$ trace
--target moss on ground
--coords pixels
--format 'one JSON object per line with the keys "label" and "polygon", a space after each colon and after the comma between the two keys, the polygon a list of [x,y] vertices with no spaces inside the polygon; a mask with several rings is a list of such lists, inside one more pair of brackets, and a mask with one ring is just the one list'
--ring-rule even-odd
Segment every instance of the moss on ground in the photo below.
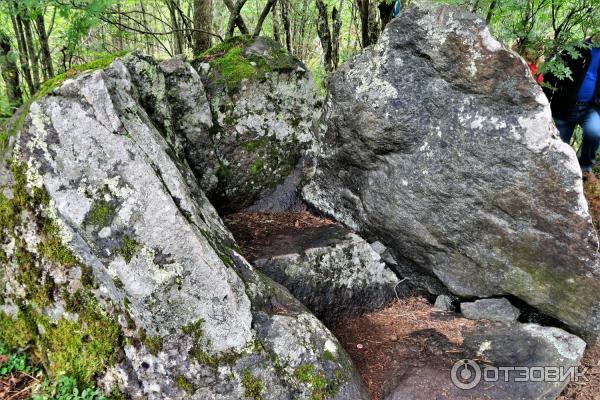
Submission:
{"label": "moss on ground", "polygon": [[32,342],[34,338],[30,325],[20,311],[14,318],[6,313],[0,311],[0,340],[4,343],[11,349],[22,349]]}
{"label": "moss on ground", "polygon": [[[222,43],[204,52],[198,57],[197,61],[203,62],[207,62],[219,73],[218,82],[225,85],[230,92],[234,92],[239,88],[242,81],[246,79],[263,79],[267,73],[276,70],[293,70],[299,65],[299,61],[294,57],[290,55],[280,46],[274,42],[269,43],[270,48],[266,55],[260,56],[253,54],[248,54],[244,52],[245,48],[254,42],[254,38],[245,35],[236,37],[226,40]],[[261,38],[261,40],[269,40],[267,39]]]}
{"label": "moss on ground", "polygon": [[120,328],[114,321],[104,314],[94,302],[90,302],[79,315],[78,321],[73,321],[63,318],[55,324],[44,318],[39,318],[39,322],[44,328],[44,335],[40,337],[41,346],[45,349],[48,359],[50,372],[53,377],[63,373],[76,377],[82,384],[92,384],[95,376],[117,361],[117,351],[120,347]]}

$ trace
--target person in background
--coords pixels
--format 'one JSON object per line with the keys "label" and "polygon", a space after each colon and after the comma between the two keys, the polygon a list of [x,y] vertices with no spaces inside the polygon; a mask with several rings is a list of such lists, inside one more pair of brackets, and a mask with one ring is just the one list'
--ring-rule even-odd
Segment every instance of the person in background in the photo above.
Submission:
{"label": "person in background", "polygon": [[566,143],[570,143],[575,127],[581,125],[583,132],[583,141],[580,152],[579,161],[583,174],[583,179],[591,183],[596,183],[597,179],[592,171],[598,149],[600,145],[600,79],[599,75],[600,69],[600,30],[584,42],[588,45],[580,48],[581,56],[576,59],[567,54],[563,56],[565,62],[571,71],[572,79],[566,78],[561,80],[548,73],[545,77],[546,84],[544,90],[550,102],[553,117],[560,134],[561,139]]}
{"label": "person in background", "polygon": [[399,15],[400,14],[402,5],[401,4],[401,0],[396,0],[392,13],[393,17],[395,17]]}
{"label": "person in background", "polygon": [[529,51],[524,55],[524,59],[525,59],[530,69],[532,74],[536,80],[537,84],[541,84],[544,82],[544,78],[543,74],[537,74],[540,68],[544,61],[543,55],[539,55],[533,51]]}

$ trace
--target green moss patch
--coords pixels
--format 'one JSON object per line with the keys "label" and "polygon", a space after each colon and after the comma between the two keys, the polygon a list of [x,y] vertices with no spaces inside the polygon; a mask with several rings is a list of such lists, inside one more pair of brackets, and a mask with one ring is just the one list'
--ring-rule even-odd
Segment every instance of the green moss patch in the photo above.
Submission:
{"label": "green moss patch", "polygon": [[5,313],[0,311],[0,340],[10,349],[16,350],[17,349],[22,349],[32,342],[34,338],[30,324],[19,311],[15,318]]}
{"label": "green moss patch", "polygon": [[265,386],[261,379],[253,376],[249,371],[246,371],[243,376],[241,382],[244,389],[244,396],[246,399],[257,400],[262,400],[263,398],[262,394],[265,390]]}
{"label": "green moss patch", "polygon": [[175,381],[175,385],[179,388],[183,390],[187,393],[192,393],[194,389],[193,384],[182,375],[176,377]]}
{"label": "green moss patch", "polygon": [[136,253],[139,251],[140,247],[139,243],[132,238],[127,235],[123,235],[123,242],[119,252],[123,257],[127,263],[130,263]]}
{"label": "green moss patch", "polygon": [[253,43],[255,39],[250,36],[239,36],[227,40],[220,44],[206,51],[199,56],[197,61],[204,62],[208,62],[219,74],[218,82],[225,85],[230,92],[237,90],[244,79],[263,79],[267,73],[276,70],[293,70],[298,66],[299,62],[295,57],[291,56],[280,46],[274,42],[264,38],[259,39],[268,42],[269,49],[266,55],[261,56],[244,52],[245,48]]}
{"label": "green moss patch", "polygon": [[327,379],[323,371],[317,371],[313,365],[309,364],[303,364],[297,368],[294,373],[295,377],[301,382],[310,386],[312,390],[311,396],[311,400],[324,400],[331,397],[334,397],[344,379],[343,373],[336,371],[335,378],[330,381]]}
{"label": "green moss patch", "polygon": [[85,219],[84,224],[90,226],[103,227],[107,226],[110,222],[114,215],[114,211],[108,202],[104,200],[96,200],[92,205]]}
{"label": "green moss patch", "polygon": [[44,334],[39,337],[39,346],[43,348],[48,360],[48,369],[52,376],[66,374],[74,377],[83,384],[91,384],[95,376],[117,361],[117,356],[121,341],[120,329],[117,323],[103,313],[95,301],[91,300],[84,307],[77,322],[63,318],[54,324],[44,317],[38,317],[38,324],[43,327]]}
{"label": "green moss patch", "polygon": [[162,338],[158,336],[145,336],[142,341],[152,355],[156,356],[162,351],[163,345]]}

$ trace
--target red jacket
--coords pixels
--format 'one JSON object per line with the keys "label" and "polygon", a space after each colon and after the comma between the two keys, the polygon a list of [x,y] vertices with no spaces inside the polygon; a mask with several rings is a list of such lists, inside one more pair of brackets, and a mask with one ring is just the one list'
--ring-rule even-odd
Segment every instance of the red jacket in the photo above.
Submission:
{"label": "red jacket", "polygon": [[[532,63],[528,64],[529,67],[533,76],[536,77],[537,71],[538,73],[538,68],[536,64],[535,63]],[[544,79],[543,74],[538,74],[536,80],[538,84],[540,84],[544,82]]]}

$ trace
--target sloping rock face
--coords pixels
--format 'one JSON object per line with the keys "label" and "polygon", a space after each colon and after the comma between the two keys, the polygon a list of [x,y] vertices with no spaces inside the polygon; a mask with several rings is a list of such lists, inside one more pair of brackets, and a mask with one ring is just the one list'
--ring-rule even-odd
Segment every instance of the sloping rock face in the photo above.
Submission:
{"label": "sloping rock face", "polygon": [[[158,115],[190,106],[186,101],[172,103],[171,99],[193,96],[186,82],[197,81],[197,75],[190,65],[173,59],[160,64],[132,55],[116,61],[109,67],[66,82],[49,96],[33,104],[12,152],[10,171],[4,169],[0,199],[1,287],[0,337],[12,348],[33,345],[51,374],[67,373],[83,383],[98,381],[106,392],[117,390],[134,399],[239,399],[243,397],[273,399],[320,398],[368,398],[352,364],[331,333],[282,287],[261,274],[236,253],[233,239],[197,184],[186,161],[178,158],[171,132],[181,121],[168,117],[161,126],[152,121]],[[165,95],[159,84],[151,91],[138,82],[168,82],[174,71],[184,78]]]}
{"label": "sloping rock face", "polygon": [[[317,94],[309,70],[297,59],[287,54],[285,50],[269,39],[242,36],[231,39],[203,53],[194,63],[206,88],[206,93],[212,112],[212,128],[204,131],[212,143],[212,153],[209,157],[196,149],[194,142],[190,141],[190,152],[188,162],[204,182],[203,187],[217,208],[234,211],[249,207],[263,195],[271,194],[286,199],[296,193],[297,181],[291,187],[283,184],[286,177],[291,174],[302,156],[312,146],[315,127],[320,115],[321,101]],[[278,211],[277,207],[266,208],[262,206],[261,211]],[[279,191],[272,193],[279,186]]]}
{"label": "sloping rock face", "polygon": [[392,248],[403,266],[432,273],[457,295],[487,297],[510,294],[520,298],[545,313],[563,321],[578,332],[595,336],[600,329],[600,278],[597,260],[598,243],[583,195],[580,170],[573,150],[558,138],[546,99],[521,59],[492,38],[483,21],[458,7],[409,8],[387,26],[377,45],[352,58],[332,76],[324,119],[328,125],[320,140],[322,146],[314,179],[303,190],[304,198],[314,206],[363,234],[368,240],[378,240]]}
{"label": "sloping rock face", "polygon": [[386,265],[381,258],[366,241],[344,228],[337,225],[329,225],[305,230],[299,234],[281,235],[273,239],[273,246],[263,249],[254,263],[261,271],[285,287],[320,319],[329,322],[380,308],[394,298],[394,288],[398,281],[397,277]]}

